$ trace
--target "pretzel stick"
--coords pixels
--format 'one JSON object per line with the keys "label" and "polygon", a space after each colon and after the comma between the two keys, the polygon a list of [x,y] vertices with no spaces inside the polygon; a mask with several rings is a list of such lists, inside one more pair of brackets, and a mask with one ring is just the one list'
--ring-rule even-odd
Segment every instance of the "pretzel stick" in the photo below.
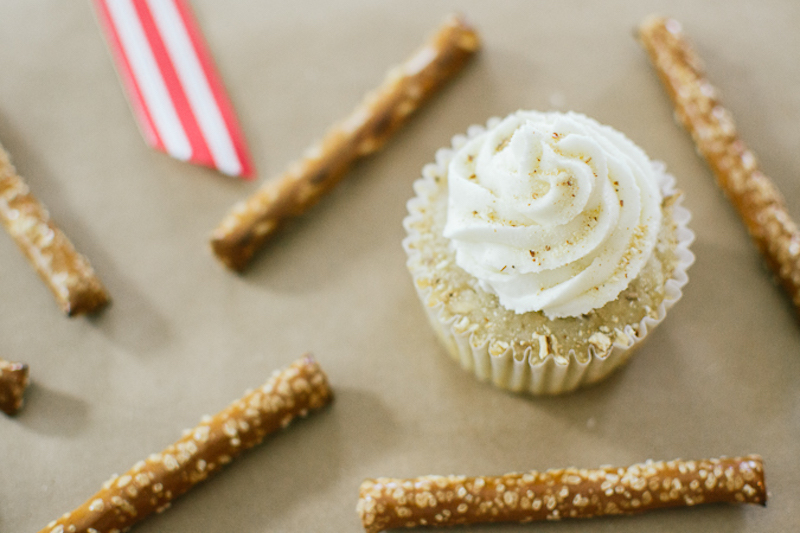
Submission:
{"label": "pretzel stick", "polygon": [[211,239],[212,250],[225,265],[234,270],[242,271],[260,246],[289,218],[304,213],[341,180],[350,166],[358,159],[378,150],[415,110],[449,79],[459,72],[466,62],[479,49],[479,38],[473,29],[461,18],[450,16],[427,43],[403,64],[391,70],[381,86],[366,96],[359,106],[344,120],[331,128],[320,142],[307,150],[302,159],[289,166],[282,176],[268,181],[250,198],[236,205],[214,232]]}
{"label": "pretzel stick", "polygon": [[14,415],[21,407],[23,403],[23,395],[29,381],[29,370],[26,364],[14,362],[10,362],[0,359],[0,410],[9,415]]}
{"label": "pretzel stick", "polygon": [[108,294],[86,258],[76,252],[71,242],[51,220],[46,209],[30,192],[28,187],[10,162],[8,155],[0,144],[0,220],[52,293],[61,309],[69,316],[96,311],[108,302]]}
{"label": "pretzel stick", "polygon": [[755,156],[739,138],[731,114],[718,102],[716,89],[706,79],[701,60],[684,37],[679,23],[671,19],[650,17],[639,28],[639,36],[674,104],[677,116],[692,136],[699,152],[706,160],[716,176],[717,182],[737,209],[756,245],[794,303],[796,309],[800,314],[800,230],[787,211],[782,196],[772,181],[758,170]]}
{"label": "pretzel stick", "polygon": [[376,533],[387,529],[499,522],[524,522],[572,517],[585,518],[608,515],[631,514],[661,508],[721,502],[765,504],[767,498],[761,459],[755,455],[741,458],[728,458],[691,461],[648,462],[623,468],[576,469],[572,468],[520,474],[516,473],[494,477],[428,476],[412,479],[381,478],[362,482],[357,510],[368,533]]}
{"label": "pretzel stick", "polygon": [[267,383],[255,391],[247,394],[213,417],[207,417],[194,429],[186,431],[182,438],[159,454],[153,454],[121,476],[114,476],[105,483],[100,491],[74,511],[47,525],[40,533],[120,533],[154,512],[160,512],[169,507],[171,501],[224,466],[243,451],[260,443],[266,435],[286,426],[297,416],[305,416],[309,410],[319,409],[331,401],[332,397],[325,374],[311,357],[306,356],[281,371],[275,372]]}

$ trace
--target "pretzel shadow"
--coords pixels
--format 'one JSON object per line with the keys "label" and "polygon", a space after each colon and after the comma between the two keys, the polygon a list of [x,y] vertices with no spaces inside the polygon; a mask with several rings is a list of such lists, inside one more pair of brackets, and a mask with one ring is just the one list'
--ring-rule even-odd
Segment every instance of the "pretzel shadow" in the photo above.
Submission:
{"label": "pretzel shadow", "polygon": [[[151,517],[136,527],[142,533],[177,530],[238,531],[244,533],[256,533],[267,530],[296,530],[290,525],[300,509],[309,509],[321,518],[327,513],[339,508],[352,517],[354,530],[359,528],[353,496],[356,492],[361,474],[354,466],[368,461],[391,445],[393,423],[387,409],[374,397],[356,389],[336,388],[334,403],[305,419],[295,420],[288,428],[269,437],[260,445],[237,459],[221,473],[175,501],[170,512]],[[329,495],[334,487],[341,501],[330,502]]]}
{"label": "pretzel shadow", "polygon": [[39,434],[55,436],[70,436],[79,435],[86,427],[88,419],[89,405],[83,400],[60,391],[48,388],[33,380],[25,392],[25,402],[22,408],[15,418],[22,425]]}

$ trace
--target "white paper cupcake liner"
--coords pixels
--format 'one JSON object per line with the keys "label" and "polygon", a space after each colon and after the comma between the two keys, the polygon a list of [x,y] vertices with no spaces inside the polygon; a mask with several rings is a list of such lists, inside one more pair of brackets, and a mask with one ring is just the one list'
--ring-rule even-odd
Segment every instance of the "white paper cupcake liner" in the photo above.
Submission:
{"label": "white paper cupcake liner", "polygon": [[[626,361],[647,336],[665,318],[667,311],[682,297],[682,289],[688,280],[687,270],[694,261],[694,254],[688,249],[694,238],[694,234],[687,225],[690,219],[690,212],[681,205],[680,194],[672,205],[672,218],[676,226],[676,262],[672,277],[665,282],[665,297],[656,310],[656,317],[645,316],[639,323],[638,333],[630,326],[617,333],[615,342],[607,353],[598,356],[590,346],[587,360],[581,361],[572,351],[565,357],[557,357],[551,354],[543,359],[530,357],[530,351],[518,354],[510,347],[501,353],[491,353],[490,348],[494,339],[489,338],[477,345],[471,331],[460,331],[458,326],[463,317],[458,315],[446,317],[442,303],[432,306],[427,305],[433,290],[419,287],[416,280],[425,273],[416,266],[420,264],[420,252],[412,244],[422,236],[413,226],[423,218],[422,210],[431,205],[433,196],[438,194],[439,188],[435,181],[436,176],[446,177],[447,167],[454,153],[469,139],[496,125],[501,119],[493,116],[485,126],[474,125],[467,129],[467,135],[455,135],[452,140],[452,148],[439,149],[435,156],[435,162],[425,166],[422,177],[413,184],[416,196],[407,203],[409,214],[403,221],[408,234],[402,243],[409,257],[407,264],[415,281],[414,285],[426,311],[431,325],[451,356],[481,381],[490,381],[499,388],[536,395],[565,393],[602,379]],[[662,162],[653,162],[662,194],[666,197],[677,193],[674,177],[666,173]]]}

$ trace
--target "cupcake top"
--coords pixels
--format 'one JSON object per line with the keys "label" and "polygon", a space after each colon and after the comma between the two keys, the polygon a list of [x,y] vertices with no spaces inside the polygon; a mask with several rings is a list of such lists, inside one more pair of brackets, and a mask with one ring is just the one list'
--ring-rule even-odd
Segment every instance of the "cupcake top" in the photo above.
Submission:
{"label": "cupcake top", "polygon": [[580,316],[615,299],[639,273],[651,255],[658,237],[662,213],[658,178],[646,154],[621,133],[580,114],[518,111],[470,140],[456,152],[448,167],[448,211],[444,234],[454,246],[457,265],[476,278],[483,289],[497,295],[502,306],[519,314],[539,310],[549,318]]}

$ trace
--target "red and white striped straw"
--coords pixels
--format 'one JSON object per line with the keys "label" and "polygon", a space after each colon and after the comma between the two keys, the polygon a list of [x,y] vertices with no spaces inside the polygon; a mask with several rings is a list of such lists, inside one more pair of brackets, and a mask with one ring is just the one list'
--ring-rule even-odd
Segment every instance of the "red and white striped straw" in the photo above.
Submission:
{"label": "red and white striped straw", "polygon": [[186,0],[93,0],[99,20],[105,32],[119,73],[143,135],[148,144],[178,159],[215,168],[226,174],[251,178],[254,171],[244,138],[198,25]]}

